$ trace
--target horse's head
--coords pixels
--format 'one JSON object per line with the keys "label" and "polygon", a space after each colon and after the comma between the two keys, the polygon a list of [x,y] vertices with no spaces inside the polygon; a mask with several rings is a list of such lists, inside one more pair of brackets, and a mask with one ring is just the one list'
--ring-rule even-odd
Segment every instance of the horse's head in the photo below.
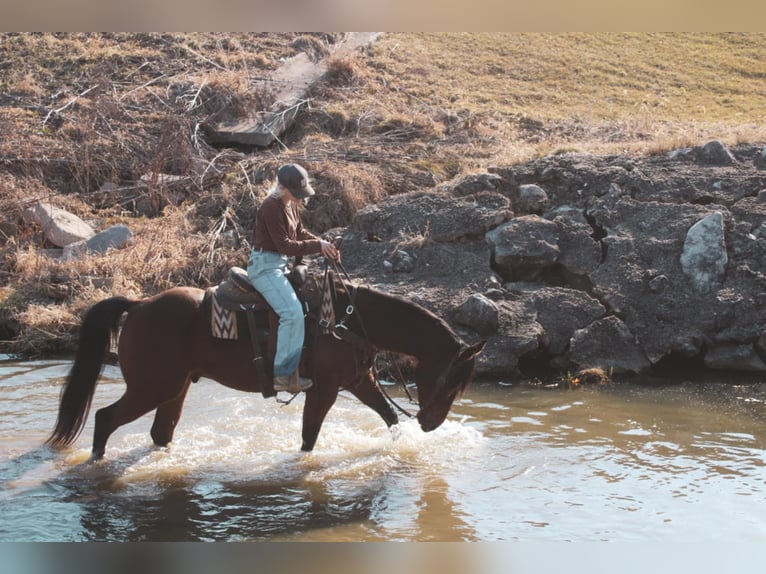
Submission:
{"label": "horse's head", "polygon": [[425,362],[419,363],[415,373],[415,379],[417,383],[420,406],[417,418],[423,431],[428,432],[437,428],[445,421],[454,401],[462,396],[472,377],[475,365],[475,358],[484,348],[486,340],[471,346],[465,347],[459,351],[445,370],[439,374],[432,371],[432,366]]}

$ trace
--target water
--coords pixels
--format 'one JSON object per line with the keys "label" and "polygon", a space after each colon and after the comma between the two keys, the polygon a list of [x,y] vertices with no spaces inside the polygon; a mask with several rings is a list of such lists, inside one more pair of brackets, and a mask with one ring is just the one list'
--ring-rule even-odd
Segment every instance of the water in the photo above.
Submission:
{"label": "water", "polygon": [[[472,387],[441,428],[425,435],[413,420],[403,420],[394,433],[369,409],[343,393],[327,417],[313,453],[300,453],[301,396],[288,406],[232,390],[204,379],[192,387],[173,443],[166,449],[151,445],[149,415],[121,428],[109,439],[105,461],[88,463],[94,410],[115,401],[125,389],[118,370],[108,366],[97,389],[93,407],[82,435],[72,447],[59,452],[42,446],[55,420],[59,390],[70,364],[63,362],[0,363],[0,541],[705,541],[762,541],[766,536],[766,412],[764,383],[733,384],[689,383],[659,388],[618,382],[605,388],[562,390],[523,385],[479,384]],[[392,386],[391,391],[403,407],[416,411]]]}

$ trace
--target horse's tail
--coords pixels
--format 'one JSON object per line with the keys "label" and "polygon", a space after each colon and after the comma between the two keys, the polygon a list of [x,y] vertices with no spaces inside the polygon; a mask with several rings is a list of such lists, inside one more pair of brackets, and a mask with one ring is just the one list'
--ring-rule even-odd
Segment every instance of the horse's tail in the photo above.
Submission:
{"label": "horse's tail", "polygon": [[59,409],[55,428],[45,443],[58,447],[69,445],[78,437],[83,428],[89,412],[96,385],[112,341],[117,335],[121,316],[139,301],[117,296],[98,302],[87,311],[82,322],[75,359],[61,392]]}

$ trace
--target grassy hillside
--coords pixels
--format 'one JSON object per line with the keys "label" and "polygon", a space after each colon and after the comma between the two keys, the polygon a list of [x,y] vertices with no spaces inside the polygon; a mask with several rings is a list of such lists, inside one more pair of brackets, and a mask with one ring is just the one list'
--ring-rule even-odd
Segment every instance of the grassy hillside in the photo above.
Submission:
{"label": "grassy hillside", "polygon": [[[226,149],[210,145],[205,127],[221,118],[243,116],[270,104],[269,93],[257,83],[300,50],[322,58],[341,34],[224,34],[220,33],[148,34],[4,34],[0,34],[0,297],[0,322],[6,322],[4,350],[31,356],[69,351],[83,307],[111,294],[147,295],[177,284],[206,285],[217,281],[230,264],[244,265],[253,210],[280,162],[299,161],[308,167],[320,192],[305,214],[310,227],[319,232],[348,224],[356,210],[389,194],[433,187],[461,175],[563,151],[606,153],[653,153],[717,138],[729,143],[766,140],[766,34],[386,34],[356,58],[332,61],[328,77],[307,102],[296,125],[271,149]],[[131,249],[65,263],[47,255],[41,231],[23,221],[23,209],[42,198],[69,210],[100,227],[125,222],[135,233]],[[172,184],[157,174],[178,176]]]}

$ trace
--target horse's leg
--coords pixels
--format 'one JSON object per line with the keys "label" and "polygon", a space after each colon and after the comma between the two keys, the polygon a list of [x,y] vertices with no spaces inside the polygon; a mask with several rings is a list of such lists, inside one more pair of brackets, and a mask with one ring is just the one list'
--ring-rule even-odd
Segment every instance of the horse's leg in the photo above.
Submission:
{"label": "horse's leg", "polygon": [[191,383],[191,379],[187,379],[183,389],[179,396],[158,406],[150,433],[155,445],[160,446],[167,446],[172,440],[175,428],[180,418],[187,393]]}
{"label": "horse's leg", "polygon": [[371,370],[364,375],[358,384],[350,386],[346,390],[352,394],[364,404],[373,409],[386,423],[390,427],[398,422],[398,418],[397,414],[376,383]]}
{"label": "horse's leg", "polygon": [[97,460],[103,458],[107,441],[109,437],[117,428],[134,420],[145,414],[157,406],[156,402],[150,402],[146,399],[142,399],[134,394],[128,391],[114,403],[97,411],[95,417],[95,423],[92,452],[92,459]]}
{"label": "horse's leg", "polygon": [[315,384],[306,392],[306,397],[303,412],[302,437],[301,451],[309,451],[313,450],[315,444],[323,422],[329,410],[335,402],[338,394],[338,386],[333,384],[328,384],[324,381],[314,380]]}

